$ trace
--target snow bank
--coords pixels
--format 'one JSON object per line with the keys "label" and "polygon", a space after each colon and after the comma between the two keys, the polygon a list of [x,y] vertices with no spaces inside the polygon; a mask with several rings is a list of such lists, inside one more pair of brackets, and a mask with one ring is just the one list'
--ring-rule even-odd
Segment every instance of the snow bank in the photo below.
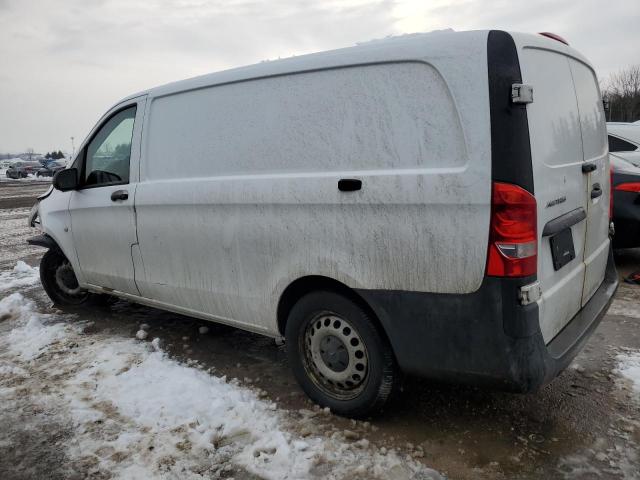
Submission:
{"label": "snow bank", "polygon": [[[42,375],[55,398],[61,398],[65,425],[71,419],[75,435],[65,442],[66,453],[72,464],[83,465],[88,462],[115,478],[171,478],[190,479],[244,477],[252,474],[269,480],[316,478],[331,479],[364,478],[387,480],[440,479],[440,475],[409,456],[378,448],[364,439],[348,438],[342,431],[330,432],[327,436],[302,434],[300,426],[313,422],[331,422],[325,413],[308,411],[300,420],[270,401],[261,399],[255,391],[240,384],[173,360],[162,350],[157,339],[151,342],[119,337],[110,332],[85,335],[75,319],[73,323],[65,322],[65,316],[39,313],[34,302],[16,292],[0,300],[0,322],[13,328],[1,337],[0,376],[21,376]],[[29,286],[37,276],[37,270],[19,262],[12,271],[0,274],[4,287],[10,282]]]}
{"label": "snow bank", "polygon": [[[148,345],[128,340],[100,344],[91,354],[91,365],[79,372],[67,385],[72,415],[82,438],[71,452],[73,458],[87,453],[86,449],[109,449],[127,456],[116,455],[119,461],[115,463],[108,458],[102,459],[102,467],[121,478],[130,478],[142,475],[146,478],[154,478],[158,473],[153,466],[164,465],[166,473],[184,478],[199,478],[203,459],[214,470],[222,465],[237,467],[268,479],[294,479],[318,477],[311,472],[320,469],[322,478],[349,478],[355,474],[381,479],[440,478],[438,474],[411,459],[402,458],[393,452],[382,454],[366,442],[349,443],[340,438],[313,437],[302,439],[288,429],[285,415],[271,402],[259,399],[253,391],[200,370],[179,364],[160,351],[152,351]],[[92,427],[96,421],[106,424],[115,418],[125,419],[126,426],[115,439],[96,439]]]}
{"label": "snow bank", "polygon": [[10,271],[4,271],[0,272],[0,292],[5,292],[12,289],[30,286],[32,286],[39,283],[39,267],[32,267],[22,261],[18,261],[15,267]]}
{"label": "snow bank", "polygon": [[640,395],[640,351],[636,352],[630,352],[619,354],[616,356],[618,363],[615,372],[629,380],[634,391]]}
{"label": "snow bank", "polygon": [[14,293],[0,300],[0,320],[14,320],[18,325],[9,332],[6,339],[7,348],[12,353],[24,361],[33,359],[45,351],[47,347],[67,336],[69,332],[66,326],[60,323],[48,324],[47,320],[51,320],[50,315],[41,315],[35,311],[35,304],[30,300],[26,299],[19,293]]}

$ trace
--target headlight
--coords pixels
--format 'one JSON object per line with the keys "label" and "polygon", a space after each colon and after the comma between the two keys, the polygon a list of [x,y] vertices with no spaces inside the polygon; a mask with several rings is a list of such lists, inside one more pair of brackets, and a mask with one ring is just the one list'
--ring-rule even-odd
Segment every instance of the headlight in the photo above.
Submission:
{"label": "headlight", "polygon": [[38,214],[39,202],[36,202],[31,209],[28,219],[28,225],[31,227],[36,227],[36,224],[39,224]]}

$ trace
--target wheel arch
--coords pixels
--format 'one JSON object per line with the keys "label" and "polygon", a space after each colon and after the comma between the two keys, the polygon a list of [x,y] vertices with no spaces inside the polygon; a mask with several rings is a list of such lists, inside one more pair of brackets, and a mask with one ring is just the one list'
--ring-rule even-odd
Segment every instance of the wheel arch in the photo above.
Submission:
{"label": "wheel arch", "polygon": [[27,243],[31,245],[40,246],[49,249],[56,249],[62,252],[62,251],[55,239],[46,233],[42,233],[44,234],[34,236],[27,239]]}
{"label": "wheel arch", "polygon": [[314,291],[325,290],[341,294],[353,301],[366,311],[369,316],[389,342],[391,344],[389,336],[378,316],[369,303],[355,290],[339,281],[329,277],[318,275],[311,275],[298,278],[292,282],[285,288],[280,297],[277,307],[277,325],[279,334],[284,336],[286,325],[290,311],[298,300],[305,295]]}

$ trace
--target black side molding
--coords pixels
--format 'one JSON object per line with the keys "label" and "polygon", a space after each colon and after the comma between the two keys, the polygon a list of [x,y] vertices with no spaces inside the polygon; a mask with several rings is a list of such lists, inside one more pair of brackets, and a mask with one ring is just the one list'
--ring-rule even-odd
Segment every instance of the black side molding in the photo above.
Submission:
{"label": "black side molding", "polygon": [[50,249],[54,248],[58,249],[58,246],[51,236],[45,234],[41,234],[27,239],[27,243],[31,245],[39,246],[44,247]]}
{"label": "black side molding", "polygon": [[542,235],[543,237],[552,236],[580,222],[586,218],[586,213],[584,208],[580,207],[547,222],[544,227]]}

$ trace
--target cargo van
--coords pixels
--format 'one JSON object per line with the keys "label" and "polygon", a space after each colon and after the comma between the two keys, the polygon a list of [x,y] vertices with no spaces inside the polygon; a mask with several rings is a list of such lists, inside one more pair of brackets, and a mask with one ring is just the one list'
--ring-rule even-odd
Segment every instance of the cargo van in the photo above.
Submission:
{"label": "cargo van", "polygon": [[380,409],[403,373],[528,393],[551,381],[578,353],[603,317],[618,285],[610,248],[610,180],[605,119],[596,75],[587,60],[558,37],[493,31],[474,31],[410,35],[328,52],[263,63],[173,83],[127,97],[108,111],[88,135],[71,167],[56,174],[52,188],[33,209],[30,222],[43,231],[29,242],[47,247],[40,269],[43,286],[55,304],[81,304],[105,294],[285,340],[291,366],[303,390],[317,403],[343,415],[361,416]]}

